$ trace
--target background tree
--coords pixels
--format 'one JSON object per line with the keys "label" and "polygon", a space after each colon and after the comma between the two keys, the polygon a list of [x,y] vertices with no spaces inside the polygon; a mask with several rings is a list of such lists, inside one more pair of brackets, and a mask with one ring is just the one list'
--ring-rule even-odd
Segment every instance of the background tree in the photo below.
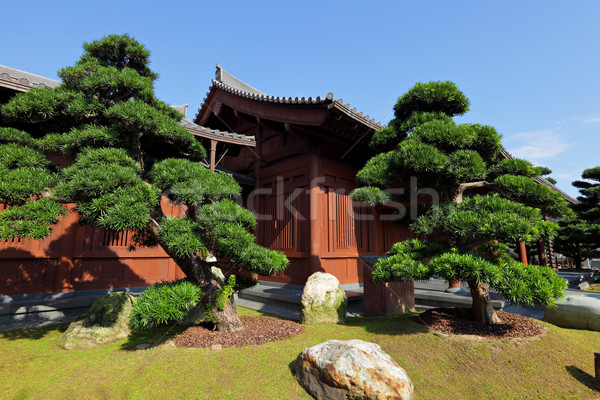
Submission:
{"label": "background tree", "polygon": [[[39,239],[49,236],[57,219],[68,212],[62,204],[74,202],[83,222],[111,231],[133,230],[150,241],[159,244],[176,262],[189,279],[203,289],[203,301],[212,311],[218,330],[236,330],[244,327],[230,301],[223,301],[223,296],[230,296],[235,277],[223,282],[213,276],[208,256],[213,255],[227,261],[230,266],[258,273],[271,273],[284,269],[289,262],[283,254],[258,246],[251,231],[256,223],[254,215],[234,202],[240,194],[240,186],[226,174],[212,172],[199,162],[205,158],[206,150],[178,121],[183,116],[155,97],[153,83],[158,75],[149,69],[149,52],[131,37],[111,35],[84,45],[84,54],[76,64],[58,71],[63,83],[57,88],[41,88],[17,95],[1,108],[2,122],[7,126],[0,128],[0,200],[10,206],[0,214],[0,238],[21,237]],[[166,217],[161,210],[160,197],[166,191],[172,199],[187,206],[186,217]],[[58,152],[73,162],[62,170],[49,161],[48,154]]]}
{"label": "background tree", "polygon": [[435,189],[441,196],[441,203],[420,205],[420,217],[410,225],[413,232],[424,235],[437,234],[444,238],[435,242],[425,242],[415,239],[395,244],[386,258],[374,265],[373,278],[380,281],[427,279],[436,273],[448,280],[462,280],[468,283],[473,299],[473,314],[478,321],[491,324],[500,322],[490,303],[489,288],[494,288],[513,303],[538,303],[552,305],[564,291],[565,281],[548,268],[527,268],[508,256],[508,245],[520,241],[529,242],[552,235],[556,224],[545,221],[544,216],[561,216],[568,208],[563,198],[547,186],[538,184],[533,177],[550,173],[547,168],[537,167],[526,161],[502,156],[501,136],[492,127],[476,124],[456,124],[452,118],[468,111],[469,101],[452,82],[431,82],[417,84],[400,98],[394,107],[395,117],[387,127],[375,133],[370,146],[379,153],[369,160],[357,176],[358,183],[365,186],[354,191],[353,199],[373,204],[386,203],[391,197],[383,190],[411,177],[417,178],[418,186]]}
{"label": "background tree", "polygon": [[581,177],[589,181],[576,181],[572,184],[578,188],[581,195],[577,198],[579,203],[570,206],[576,214],[559,221],[560,228],[557,236],[554,241],[554,246],[555,250],[572,259],[577,267],[580,267],[584,259],[600,257],[600,167],[595,167],[584,170]]}

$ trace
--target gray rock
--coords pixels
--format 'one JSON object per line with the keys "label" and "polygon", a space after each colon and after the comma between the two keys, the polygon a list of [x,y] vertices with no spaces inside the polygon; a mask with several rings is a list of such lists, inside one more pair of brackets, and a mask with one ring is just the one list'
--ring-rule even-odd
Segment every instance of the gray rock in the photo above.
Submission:
{"label": "gray rock", "polygon": [[129,322],[135,297],[123,292],[116,292],[104,296],[94,302],[89,311],[85,314],[77,321],[72,323],[59,340],[58,345],[65,349],[89,349],[105,343],[119,339],[128,337],[130,333],[130,327]]}
{"label": "gray rock", "polygon": [[316,272],[309,277],[304,288],[301,300],[302,308],[301,313],[300,322],[304,324],[321,323],[344,323],[347,306],[347,298],[336,277],[330,274],[321,272]]}
{"label": "gray rock", "polygon": [[544,313],[544,320],[548,322],[562,327],[592,330],[596,331],[600,331],[600,295],[582,295],[580,296],[569,296],[557,301],[557,309],[546,309]]}
{"label": "gray rock", "polygon": [[405,371],[386,353],[377,344],[356,340],[344,341],[332,340],[321,344],[307,348],[298,356],[295,362],[296,377],[300,384],[313,396],[318,399],[391,399],[414,400],[414,387],[412,382]]}
{"label": "gray rock", "polygon": [[578,285],[578,286],[580,290],[584,290],[590,287],[590,284],[586,281],[583,282]]}

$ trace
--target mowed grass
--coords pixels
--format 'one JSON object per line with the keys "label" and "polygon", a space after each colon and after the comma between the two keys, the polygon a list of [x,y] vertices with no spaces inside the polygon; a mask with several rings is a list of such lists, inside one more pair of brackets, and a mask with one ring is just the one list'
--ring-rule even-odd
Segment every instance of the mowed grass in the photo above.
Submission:
{"label": "mowed grass", "polygon": [[[394,317],[367,317],[350,319],[344,326],[308,325],[304,334],[286,340],[255,346],[217,350],[203,349],[178,349],[165,344],[146,350],[135,350],[135,345],[157,340],[165,333],[166,328],[91,350],[62,350],[55,344],[67,326],[0,334],[0,399],[61,399],[66,398],[89,399],[144,399],[148,398],[193,399],[303,399],[311,398],[297,383],[291,369],[292,362],[304,348],[332,339],[347,340],[356,338],[377,343],[405,369],[415,383],[416,399],[589,399],[600,397],[594,378],[594,351],[600,351],[600,332],[564,329],[543,323],[549,330],[543,338],[522,340],[500,340],[451,336],[442,338],[425,329],[410,316]],[[254,311],[240,309],[241,315],[260,315]]]}

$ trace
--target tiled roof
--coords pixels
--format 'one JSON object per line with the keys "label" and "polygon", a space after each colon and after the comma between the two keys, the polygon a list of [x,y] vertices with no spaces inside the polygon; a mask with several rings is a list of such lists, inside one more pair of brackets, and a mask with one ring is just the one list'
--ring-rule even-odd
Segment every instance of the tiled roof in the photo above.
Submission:
{"label": "tiled roof", "polygon": [[178,123],[196,136],[211,139],[250,146],[255,147],[255,137],[251,136],[213,129],[208,128],[198,125],[186,118],[182,118]]}
{"label": "tiled roof", "polygon": [[40,76],[2,65],[0,65],[0,85],[2,86],[6,85],[14,89],[28,90],[32,88],[53,87],[58,87],[61,83],[60,81]]}
{"label": "tiled roof", "polygon": [[[334,99],[333,93],[329,93],[324,97],[281,97],[268,95],[256,89],[226,72],[218,63],[216,67],[215,79],[212,80],[212,84],[207,93],[207,98],[214,87],[235,95],[253,100],[271,103],[302,105],[329,104],[329,108],[338,110],[374,130],[383,129],[383,125],[354,108],[350,108],[349,104],[344,103],[342,99]],[[202,107],[204,106],[205,98],[203,102]]]}

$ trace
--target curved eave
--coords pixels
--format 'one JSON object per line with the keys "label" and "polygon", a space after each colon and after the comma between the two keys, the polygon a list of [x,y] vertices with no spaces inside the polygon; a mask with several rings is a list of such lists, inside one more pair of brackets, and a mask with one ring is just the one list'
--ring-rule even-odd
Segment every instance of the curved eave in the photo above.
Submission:
{"label": "curved eave", "polygon": [[251,147],[256,147],[255,136],[250,136],[242,135],[230,132],[207,128],[196,124],[189,120],[184,118],[178,123],[195,136],[207,139],[212,140]]}
{"label": "curved eave", "polygon": [[[246,92],[214,80],[204,100],[194,119],[198,124],[205,124],[211,114],[216,114],[212,107],[218,107],[226,95],[245,100],[247,108],[239,111],[255,114],[259,117],[285,123],[300,124],[304,121],[306,125],[319,125],[323,123],[328,113],[332,113],[343,118],[348,122],[364,129],[375,131],[384,127],[383,125],[366,115],[349,106],[340,99],[333,99],[333,94],[329,93],[324,97],[283,97],[271,96],[263,94]],[[306,118],[302,113],[319,109],[323,110],[324,114],[313,121],[312,118]],[[293,116],[299,118],[287,118],[282,116],[285,114],[290,115],[291,110],[298,110],[299,114]],[[252,113],[251,109],[256,110],[260,109],[265,110],[266,105],[273,112],[263,113],[258,112]]]}

